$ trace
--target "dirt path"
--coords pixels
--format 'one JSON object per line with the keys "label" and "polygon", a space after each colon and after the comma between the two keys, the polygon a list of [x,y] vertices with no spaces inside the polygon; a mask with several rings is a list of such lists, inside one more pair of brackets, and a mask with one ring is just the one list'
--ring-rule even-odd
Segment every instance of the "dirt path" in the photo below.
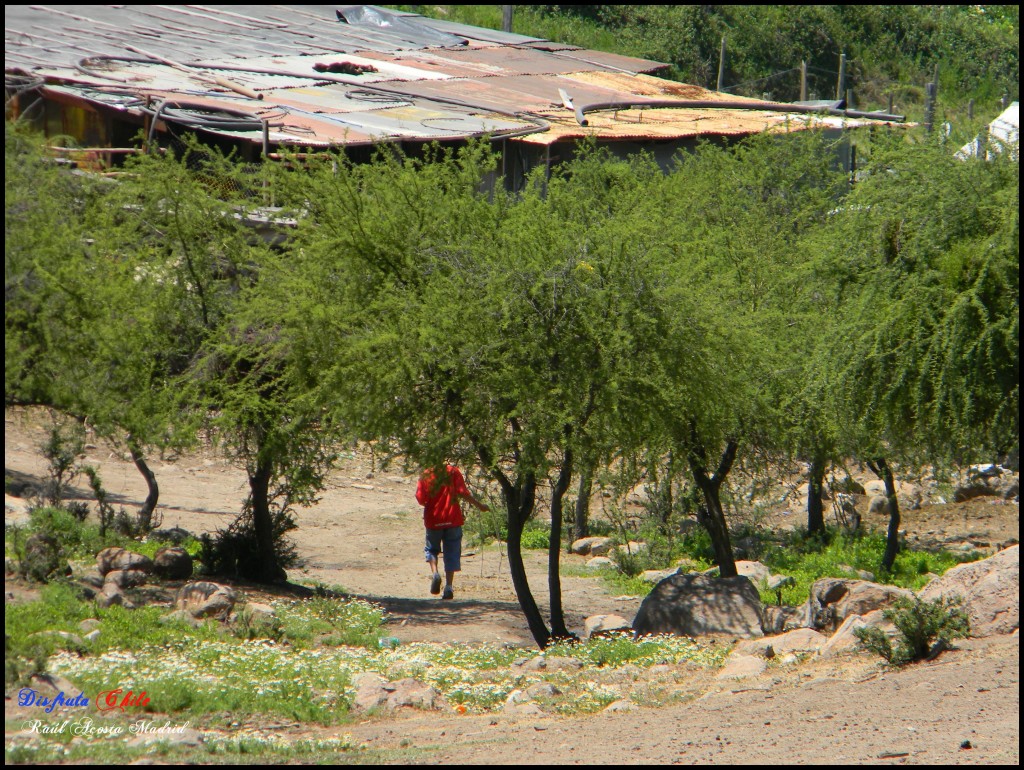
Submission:
{"label": "dirt path", "polygon": [[[390,763],[534,764],[811,763],[1017,764],[1019,759],[1019,640],[1014,636],[968,641],[933,662],[883,674],[875,660],[865,655],[770,668],[764,675],[739,682],[719,681],[711,674],[697,675],[690,688],[694,700],[679,706],[579,717],[483,717],[414,712],[323,730],[297,727],[297,735],[349,734],[367,748],[354,759]],[[317,581],[378,602],[389,611],[388,633],[403,641],[484,642],[529,646],[533,643],[512,590],[506,559],[498,548],[467,547],[455,602],[443,602],[428,594],[428,575],[422,559],[422,527],[413,477],[372,468],[366,458],[353,457],[341,464],[318,506],[300,512],[294,538],[305,566],[290,573],[292,582]],[[245,475],[213,454],[202,452],[152,465],[160,484],[164,527],[181,527],[198,534],[229,525],[246,493]],[[980,504],[972,508],[949,506],[908,516],[907,528],[928,527],[930,537],[941,542],[1001,542],[1019,537],[1018,507]],[[6,412],[5,467],[8,476],[31,481],[43,478],[46,469],[37,448],[44,435],[45,414]],[[610,595],[600,580],[567,577],[562,583],[569,628],[579,631],[586,616],[611,612],[632,619],[641,600]],[[138,506],[146,490],[134,466],[107,446],[90,446],[87,461],[97,467],[116,505]],[[546,611],[546,555],[542,552],[527,552],[527,568],[536,598]],[[19,518],[18,501],[9,499],[8,521]]]}
{"label": "dirt path", "polygon": [[[444,602],[429,594],[429,575],[423,557],[423,530],[420,509],[415,500],[415,477],[373,468],[370,457],[343,459],[318,505],[297,511],[298,530],[291,532],[303,565],[288,572],[291,582],[317,582],[378,603],[389,612],[388,633],[403,641],[491,642],[530,646],[534,644],[513,591],[503,547],[465,545],[462,570],[456,579],[457,601]],[[159,481],[162,528],[181,527],[197,535],[229,526],[248,491],[244,472],[211,452],[199,452],[171,461],[150,463]],[[37,482],[46,477],[46,465],[37,448],[45,436],[46,412],[7,411],[5,430],[5,471],[23,481]],[[583,620],[589,615],[615,613],[631,619],[641,604],[637,597],[610,597],[600,580],[566,577],[561,582],[569,629],[582,632]],[[136,509],[146,497],[146,488],[135,466],[107,445],[100,443],[89,446],[84,462],[96,466],[115,506]],[[547,612],[547,553],[528,550],[524,556],[532,589],[542,610]],[[76,497],[92,499],[81,479],[71,494]],[[563,555],[566,562],[582,565],[586,557]]]}
{"label": "dirt path", "polygon": [[568,718],[462,717],[412,714],[401,720],[367,722],[343,730],[366,745],[368,758],[404,763],[517,764],[759,764],[764,766],[798,764],[1001,764],[1016,766],[1019,761],[1019,642],[1016,636],[985,641],[971,640],[936,661],[885,674],[863,656],[804,664],[789,671],[771,671],[764,676],[732,683],[708,682],[703,696],[681,706]]}

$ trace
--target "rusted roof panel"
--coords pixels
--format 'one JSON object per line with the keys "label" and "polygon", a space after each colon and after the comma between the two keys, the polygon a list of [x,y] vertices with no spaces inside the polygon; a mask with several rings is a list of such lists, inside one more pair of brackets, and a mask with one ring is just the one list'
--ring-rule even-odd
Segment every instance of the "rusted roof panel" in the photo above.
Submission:
{"label": "rusted roof panel", "polygon": [[677,140],[709,136],[743,136],[766,132],[784,132],[804,130],[812,128],[851,128],[877,124],[877,121],[846,119],[834,117],[791,114],[766,111],[723,109],[719,110],[699,109],[630,109],[587,114],[588,125],[582,125],[564,111],[553,110],[541,115],[551,124],[547,131],[522,137],[516,141],[543,146],[592,137],[605,141]]}
{"label": "rusted roof panel", "polygon": [[[188,124],[187,104],[215,115],[218,108],[265,122],[270,142],[315,146],[391,139],[417,141],[463,138],[489,132],[543,145],[593,134],[606,141],[676,138],[706,134],[736,135],[825,123],[772,111],[719,108],[715,102],[756,102],[646,75],[667,65],[498,31],[480,29],[373,6],[272,5],[224,6],[5,6],[5,68],[17,88],[36,88],[45,79],[49,95],[122,112],[141,123],[149,103],[171,105],[161,124],[173,126],[176,109]],[[192,121],[204,130],[256,143],[264,142],[264,131],[226,130],[200,118]],[[587,109],[585,126],[578,123],[576,110]],[[622,105],[621,109],[597,109],[602,105]],[[673,101],[692,103],[674,108]]]}
{"label": "rusted roof panel", "polygon": [[448,49],[434,54],[455,63],[473,76],[483,77],[498,75],[543,75],[562,74],[581,70],[581,62],[547,52],[527,48],[493,47],[487,48]]}

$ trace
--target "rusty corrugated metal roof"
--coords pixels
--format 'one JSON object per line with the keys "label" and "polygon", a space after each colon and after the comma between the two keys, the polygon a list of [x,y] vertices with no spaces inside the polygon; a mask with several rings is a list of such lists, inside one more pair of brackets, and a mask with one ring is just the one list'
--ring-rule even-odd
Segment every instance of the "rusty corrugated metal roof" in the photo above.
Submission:
{"label": "rusty corrugated metal roof", "polygon": [[650,76],[666,64],[583,49],[555,42],[436,20],[372,6],[5,6],[5,69],[21,88],[42,88],[41,93],[116,112],[142,123],[147,117],[160,117],[161,126],[178,123],[243,141],[320,147],[338,143],[361,144],[381,140],[425,141],[462,138],[490,133],[538,145],[589,135],[610,141],[677,138],[710,134],[737,135],[821,124],[819,118],[800,118],[770,110],[721,109],[716,103],[744,106],[741,98]]}

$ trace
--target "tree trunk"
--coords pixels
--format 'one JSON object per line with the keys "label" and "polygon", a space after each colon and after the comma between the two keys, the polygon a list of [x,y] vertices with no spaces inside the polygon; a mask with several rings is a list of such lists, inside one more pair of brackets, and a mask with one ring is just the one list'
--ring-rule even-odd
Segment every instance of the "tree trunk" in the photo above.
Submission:
{"label": "tree trunk", "polygon": [[131,457],[136,467],[145,480],[148,488],[148,494],[145,501],[138,514],[139,522],[145,532],[149,532],[152,525],[152,516],[159,498],[159,488],[155,475],[146,463],[145,458],[137,444],[129,439],[128,446]]}
{"label": "tree trunk", "polygon": [[558,479],[552,491],[551,510],[551,529],[549,537],[548,564],[548,578],[552,636],[556,639],[575,638],[565,625],[562,601],[559,570],[559,562],[561,542],[562,510],[563,499],[571,481],[572,473],[572,451],[566,451]]}
{"label": "tree trunk", "polygon": [[588,465],[581,473],[579,487],[574,511],[573,534],[573,541],[587,537],[589,533],[588,521],[589,517],[589,504],[592,491],[594,469],[592,465]]}
{"label": "tree trunk", "polygon": [[258,459],[255,471],[249,474],[249,478],[254,530],[257,546],[257,574],[251,576],[252,579],[262,582],[270,582],[284,578],[284,570],[278,565],[274,549],[272,516],[270,511],[269,488],[272,475],[272,462]]}
{"label": "tree trunk", "polygon": [[523,485],[522,482],[518,487],[506,486],[507,480],[502,486],[506,504],[508,523],[508,551],[509,567],[514,589],[532,635],[540,648],[544,649],[551,643],[551,634],[544,622],[543,617],[530,589],[522,557],[521,542],[523,527],[533,510],[535,499],[535,482],[531,473]]}
{"label": "tree trunk", "polygon": [[487,468],[500,487],[505,503],[508,528],[508,556],[510,573],[516,595],[532,635],[540,648],[544,649],[551,643],[551,636],[529,587],[522,556],[521,541],[523,526],[532,513],[535,504],[536,482],[535,475],[531,472],[520,475],[515,484],[508,477],[498,466],[492,453],[486,445],[470,436],[481,462],[482,467]]}
{"label": "tree trunk", "polygon": [[809,484],[807,510],[808,520],[808,536],[824,536],[825,528],[822,493],[826,461],[822,454],[816,451],[813,455],[809,470]]}
{"label": "tree trunk", "polygon": [[738,574],[732,549],[727,525],[719,494],[720,487],[735,458],[738,443],[734,440],[729,440],[723,453],[718,469],[713,476],[709,477],[703,464],[701,447],[695,442],[688,453],[690,467],[693,478],[703,496],[705,505],[698,512],[698,520],[708,531],[721,577],[733,577]]}
{"label": "tree trunk", "polygon": [[881,570],[891,572],[897,555],[899,551],[899,535],[900,515],[893,474],[884,457],[867,463],[873,472],[884,482],[889,511],[889,520],[887,530],[886,546],[881,564]]}

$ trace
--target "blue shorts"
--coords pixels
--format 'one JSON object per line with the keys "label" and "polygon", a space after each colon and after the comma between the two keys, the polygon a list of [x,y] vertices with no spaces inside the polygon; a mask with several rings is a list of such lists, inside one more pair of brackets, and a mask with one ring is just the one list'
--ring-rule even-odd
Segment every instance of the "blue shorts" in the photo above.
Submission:
{"label": "blue shorts", "polygon": [[461,556],[463,531],[461,526],[441,529],[426,529],[425,550],[425,557],[428,562],[432,559],[436,559],[443,549],[444,571],[449,572],[461,571]]}

